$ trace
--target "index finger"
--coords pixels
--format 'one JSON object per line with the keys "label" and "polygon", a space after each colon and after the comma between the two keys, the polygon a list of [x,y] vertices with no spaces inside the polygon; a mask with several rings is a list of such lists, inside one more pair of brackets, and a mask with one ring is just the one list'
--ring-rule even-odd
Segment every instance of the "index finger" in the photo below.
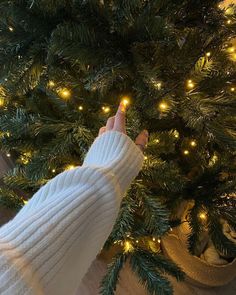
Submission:
{"label": "index finger", "polygon": [[121,102],[117,111],[116,116],[115,114],[114,130],[126,133],[126,106],[124,102]]}

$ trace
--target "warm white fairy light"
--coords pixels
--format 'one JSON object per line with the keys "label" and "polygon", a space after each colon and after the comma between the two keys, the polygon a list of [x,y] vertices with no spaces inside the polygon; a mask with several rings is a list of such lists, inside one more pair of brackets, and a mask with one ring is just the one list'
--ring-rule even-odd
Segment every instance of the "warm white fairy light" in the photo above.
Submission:
{"label": "warm white fairy light", "polygon": [[225,23],[230,24],[233,22],[231,20],[226,20],[228,21]]}
{"label": "warm white fairy light", "polygon": [[211,52],[207,52],[206,55],[208,57],[212,56],[211,55]]}
{"label": "warm white fairy light", "polygon": [[75,168],[75,166],[71,164],[72,165],[67,165],[65,169],[66,170],[71,170]]}
{"label": "warm white fairy light", "polygon": [[9,153],[6,154],[7,157],[11,157],[11,154]]}
{"label": "warm white fairy light", "polygon": [[161,239],[160,238],[157,240],[159,244],[161,243]]}
{"label": "warm white fairy light", "polygon": [[130,241],[125,241],[124,246],[124,250],[125,252],[129,252],[133,250],[134,249]]}
{"label": "warm white fairy light", "polygon": [[147,160],[149,158],[146,156],[144,156],[144,160]]}
{"label": "warm white fairy light", "polygon": [[160,143],[160,140],[159,139],[155,139],[156,144],[157,143]]}
{"label": "warm white fairy light", "polygon": [[109,113],[110,111],[110,107],[105,107],[103,106],[102,108],[104,113]]}
{"label": "warm white fairy light", "polygon": [[83,106],[81,105],[77,108],[81,111],[83,110]]}
{"label": "warm white fairy light", "polygon": [[191,146],[193,147],[197,146],[197,142],[194,140],[193,139],[190,143]]}
{"label": "warm white fairy light", "polygon": [[13,32],[14,30],[15,29],[11,26],[8,27],[9,31]]}
{"label": "warm white fairy light", "polygon": [[183,154],[184,152],[184,155],[189,155],[189,151],[188,150],[184,150]]}
{"label": "warm white fairy light", "polygon": [[202,220],[206,220],[207,216],[207,215],[203,212],[199,214],[199,218]]}
{"label": "warm white fairy light", "polygon": [[159,110],[163,112],[168,110],[168,104],[167,103],[163,101],[164,102],[160,102],[159,105]]}
{"label": "warm white fairy light", "polygon": [[55,82],[51,80],[48,82],[48,86],[50,87],[54,87],[55,86]]}
{"label": "warm white fairy light", "polygon": [[187,88],[191,89],[195,88],[193,87],[195,86],[193,81],[192,80],[188,80],[187,83]]}
{"label": "warm white fairy light", "polygon": [[139,240],[136,240],[136,243],[139,243]]}
{"label": "warm white fairy light", "polygon": [[57,171],[54,169],[52,169],[52,172],[55,173]]}
{"label": "warm white fairy light", "polygon": [[23,203],[26,204],[29,202],[27,200],[23,200]]}
{"label": "warm white fairy light", "polygon": [[59,90],[59,95],[64,99],[69,99],[71,96],[71,92],[66,88],[62,88],[64,89]]}
{"label": "warm white fairy light", "polygon": [[235,91],[235,87],[231,87],[231,91],[234,92]]}
{"label": "warm white fairy light", "polygon": [[155,237],[153,237],[152,240],[155,241],[156,241]]}

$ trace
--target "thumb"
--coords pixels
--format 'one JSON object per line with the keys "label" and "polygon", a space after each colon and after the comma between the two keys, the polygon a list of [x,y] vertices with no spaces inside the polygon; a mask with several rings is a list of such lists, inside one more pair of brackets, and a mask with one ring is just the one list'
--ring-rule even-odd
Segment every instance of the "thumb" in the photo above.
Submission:
{"label": "thumb", "polygon": [[140,148],[143,152],[148,142],[148,138],[149,134],[147,130],[143,130],[137,137],[135,141],[135,144],[138,145],[139,149]]}

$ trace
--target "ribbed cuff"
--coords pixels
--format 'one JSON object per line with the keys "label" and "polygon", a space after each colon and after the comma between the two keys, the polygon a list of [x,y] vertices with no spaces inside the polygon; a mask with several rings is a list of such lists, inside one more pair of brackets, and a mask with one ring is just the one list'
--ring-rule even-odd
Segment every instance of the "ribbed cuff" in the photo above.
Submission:
{"label": "ribbed cuff", "polygon": [[138,174],[143,165],[144,157],[143,153],[131,139],[126,134],[116,131],[108,131],[96,138],[96,139],[90,148],[86,156],[84,161],[83,166],[97,166],[104,167],[111,170],[112,173],[114,173],[118,180],[121,188],[121,192],[124,193],[128,188],[132,181]]}

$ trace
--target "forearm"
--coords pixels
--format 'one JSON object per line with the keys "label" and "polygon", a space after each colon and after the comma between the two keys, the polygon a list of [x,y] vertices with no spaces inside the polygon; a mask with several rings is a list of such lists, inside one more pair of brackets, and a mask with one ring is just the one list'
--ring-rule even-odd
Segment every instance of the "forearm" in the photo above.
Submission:
{"label": "forearm", "polygon": [[[0,294],[35,294],[36,290],[42,292],[41,294],[69,294],[73,291],[109,235],[116,218],[119,207],[120,197],[119,187],[114,176],[103,169],[97,169],[86,167],[66,172],[63,179],[67,181],[67,188],[58,192],[57,187],[61,182],[56,180],[50,184],[49,192],[54,188],[55,192],[51,197],[35,209],[28,212],[22,217],[20,222],[13,219],[0,232],[0,247],[2,256],[0,276]],[[63,276],[60,275],[60,268],[63,268]],[[72,258],[73,266],[68,263]],[[33,291],[29,291],[29,282]],[[25,291],[20,293],[21,289]]]}

